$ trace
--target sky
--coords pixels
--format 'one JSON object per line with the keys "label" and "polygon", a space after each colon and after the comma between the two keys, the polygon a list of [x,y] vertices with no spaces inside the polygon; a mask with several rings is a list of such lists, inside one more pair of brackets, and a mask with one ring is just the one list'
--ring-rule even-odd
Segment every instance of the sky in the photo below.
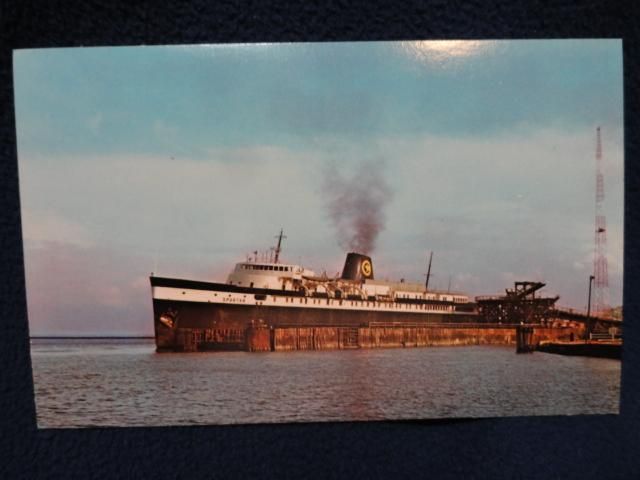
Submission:
{"label": "sky", "polygon": [[[142,335],[154,333],[149,274],[224,282],[229,271],[250,252],[268,250],[281,227],[285,234],[282,259],[331,275],[341,270],[358,215],[373,216],[374,233],[369,246],[376,278],[424,282],[428,252],[434,251],[431,286],[475,295],[498,294],[518,280],[546,281],[545,293],[560,295],[559,305],[586,309],[588,278],[593,271],[596,127],[602,130],[610,304],[622,304],[623,236],[623,115],[622,44],[620,40],[524,40],[520,41],[440,41],[114,47],[22,50],[14,51],[14,80],[19,172],[29,321],[31,335]],[[372,200],[364,209],[348,195]]]}

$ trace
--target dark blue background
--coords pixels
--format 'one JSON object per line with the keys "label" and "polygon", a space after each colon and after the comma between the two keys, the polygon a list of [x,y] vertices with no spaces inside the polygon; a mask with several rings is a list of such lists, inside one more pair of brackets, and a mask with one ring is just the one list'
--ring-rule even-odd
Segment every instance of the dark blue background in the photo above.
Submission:
{"label": "dark blue background", "polygon": [[[0,5],[0,201],[0,478],[62,478],[137,477],[145,478],[260,477],[565,478],[640,478],[639,354],[640,329],[638,311],[639,273],[638,222],[639,177],[638,152],[639,44],[635,2],[570,2],[558,1],[468,2],[464,7],[445,1],[417,2],[324,2],[321,8],[306,2],[213,2],[201,0],[182,5],[149,1],[1,1]],[[171,428],[123,428],[37,431],[30,364],[20,223],[11,66],[11,49],[32,47],[237,42],[428,39],[435,38],[541,38],[609,37],[624,38],[625,122],[625,340],[621,416],[543,417],[423,422],[399,422]]]}

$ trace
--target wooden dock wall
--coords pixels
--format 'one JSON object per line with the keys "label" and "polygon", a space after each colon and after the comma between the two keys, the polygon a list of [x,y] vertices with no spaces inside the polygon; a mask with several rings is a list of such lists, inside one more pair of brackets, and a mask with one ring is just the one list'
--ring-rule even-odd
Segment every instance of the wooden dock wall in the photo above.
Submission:
{"label": "wooden dock wall", "polygon": [[[175,333],[175,345],[169,350],[178,351],[229,350],[240,350],[252,352],[268,351],[324,350],[363,348],[402,348],[436,346],[493,345],[516,345],[516,325],[480,325],[468,326],[461,324],[456,325],[340,327],[319,326],[315,327],[250,327],[245,330],[237,329],[215,330],[205,329],[178,329]],[[547,327],[535,326],[532,339],[536,344],[542,341],[568,341],[581,335],[581,327],[565,326]]]}
{"label": "wooden dock wall", "polygon": [[[425,327],[367,327],[353,328],[341,327],[277,328],[273,330],[274,339],[273,346],[275,351],[341,349],[356,348],[386,348],[471,345],[510,345],[516,343],[516,327],[465,327],[427,326]],[[577,335],[576,327],[535,327],[534,332],[535,341],[569,339],[572,332]]]}

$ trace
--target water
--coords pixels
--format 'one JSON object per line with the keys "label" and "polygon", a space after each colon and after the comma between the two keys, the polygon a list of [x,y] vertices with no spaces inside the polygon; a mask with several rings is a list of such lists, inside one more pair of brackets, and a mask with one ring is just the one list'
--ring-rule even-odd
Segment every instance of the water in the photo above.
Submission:
{"label": "water", "polygon": [[32,340],[32,354],[38,425],[43,427],[137,426],[403,419],[618,413],[620,385],[620,361],[582,357],[569,357],[540,353],[516,355],[512,346],[433,347],[429,348],[257,353],[223,352],[176,354],[156,354],[152,340]]}

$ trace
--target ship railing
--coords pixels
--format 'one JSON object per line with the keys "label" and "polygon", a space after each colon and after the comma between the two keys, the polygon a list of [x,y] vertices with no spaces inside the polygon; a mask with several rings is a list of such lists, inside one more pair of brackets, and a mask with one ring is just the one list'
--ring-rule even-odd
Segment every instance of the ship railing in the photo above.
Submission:
{"label": "ship railing", "polygon": [[506,296],[502,295],[484,295],[482,296],[476,296],[475,299],[476,302],[480,301],[499,300],[504,300]]}

